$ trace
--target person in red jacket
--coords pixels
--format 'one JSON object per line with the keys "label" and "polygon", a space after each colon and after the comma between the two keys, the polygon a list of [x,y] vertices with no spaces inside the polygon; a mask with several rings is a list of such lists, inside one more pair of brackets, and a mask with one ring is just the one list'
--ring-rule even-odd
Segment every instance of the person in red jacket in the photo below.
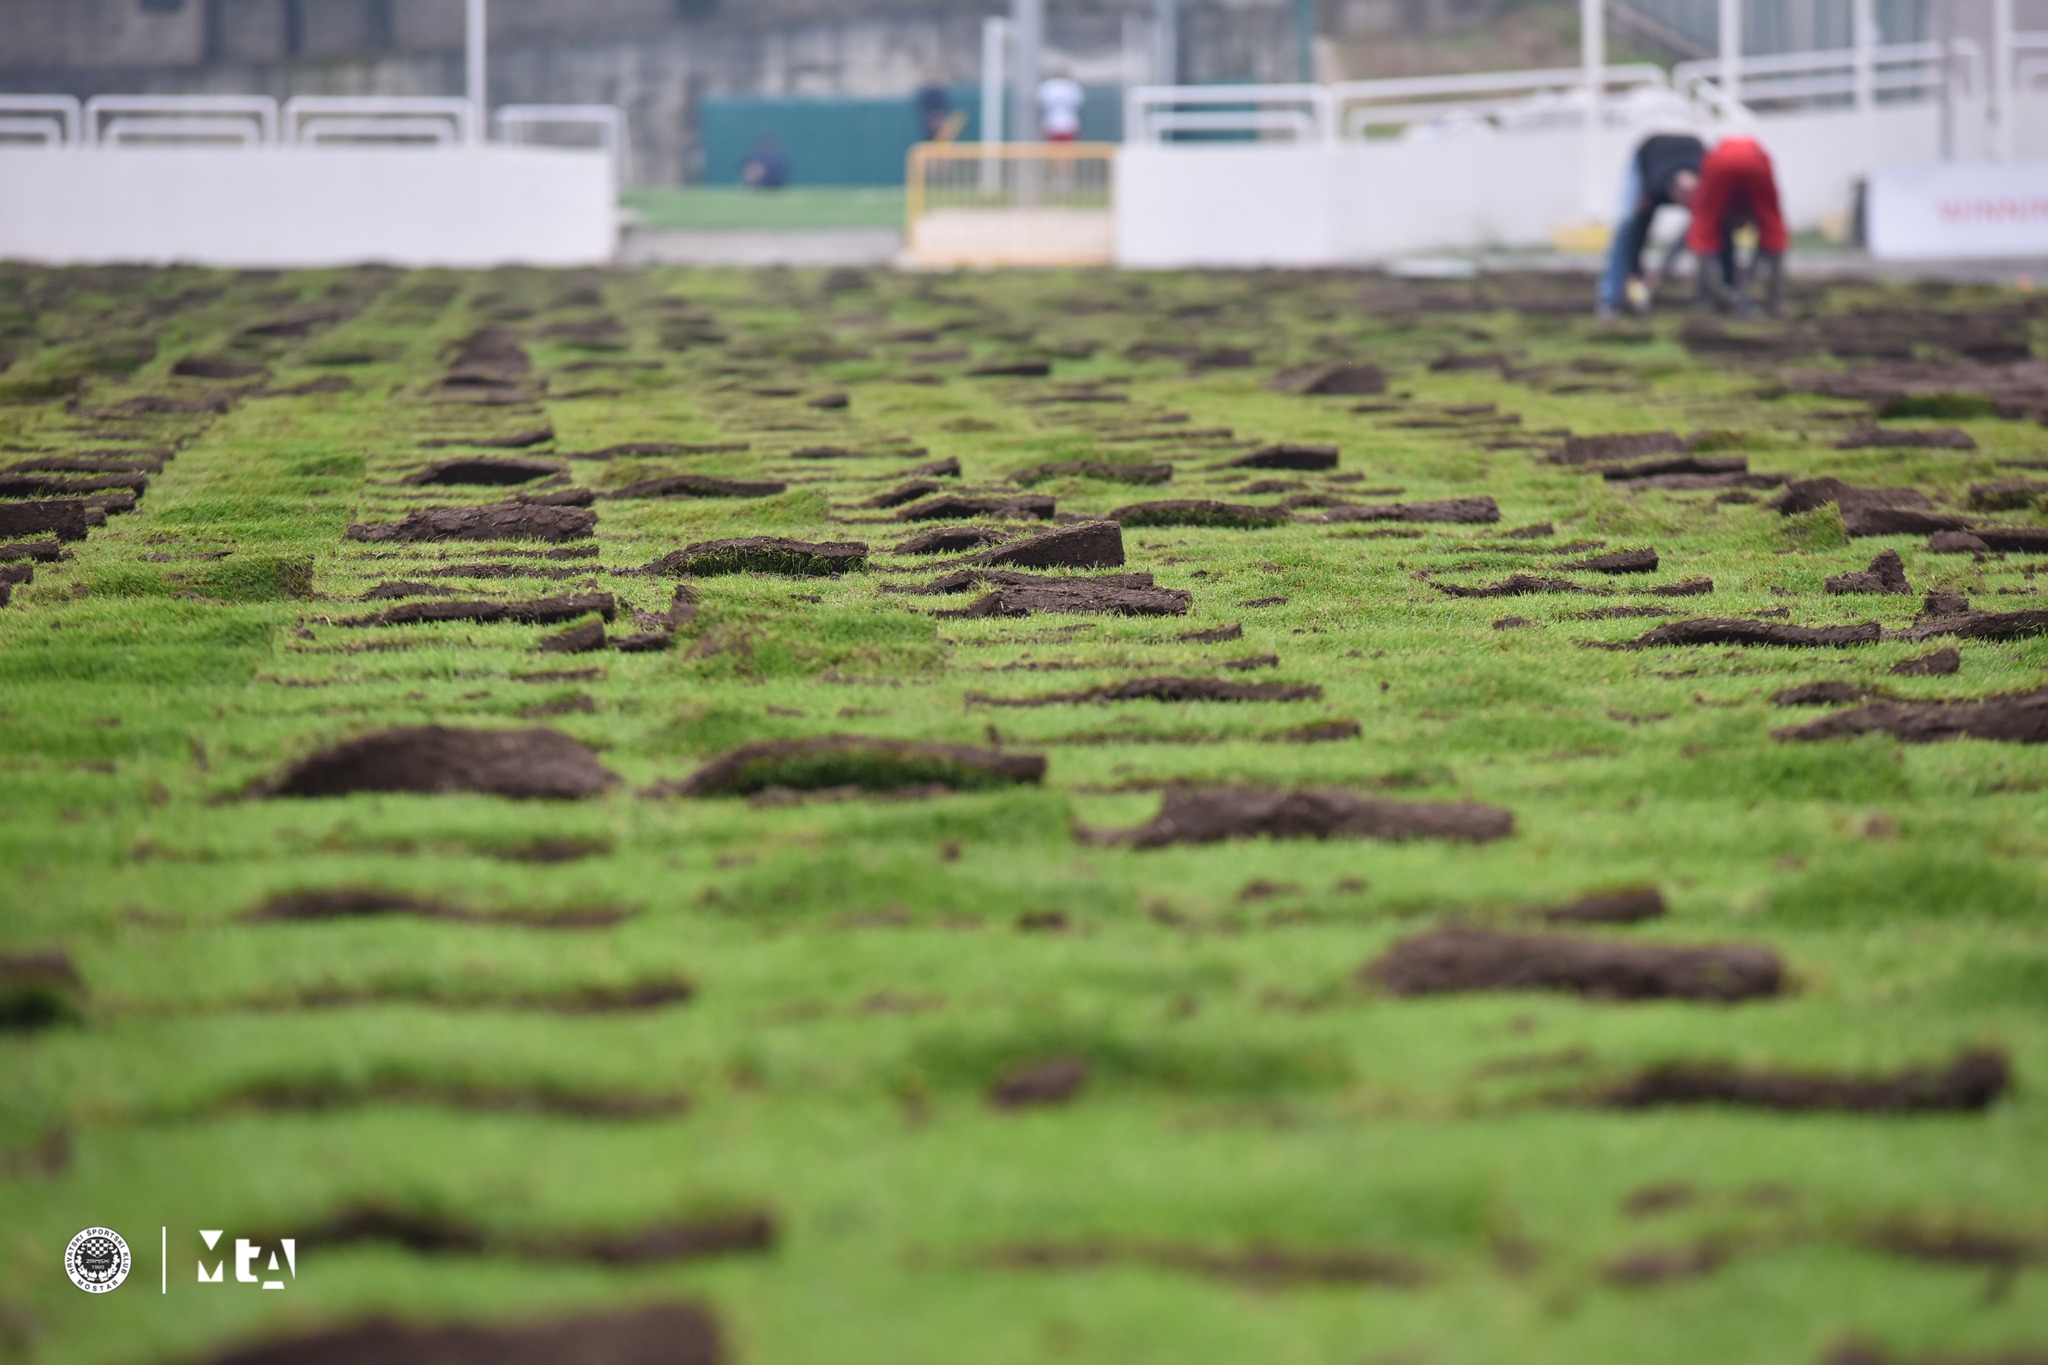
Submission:
{"label": "person in red jacket", "polygon": [[1765,283],[1765,310],[1775,316],[1782,308],[1783,258],[1789,244],[1771,158],[1760,144],[1748,137],[1729,137],[1718,144],[1702,161],[1699,184],[1691,203],[1692,220],[1685,245],[1698,259],[1702,297],[1724,311],[1750,312],[1755,308],[1735,259],[1734,235],[1742,226],[1754,226],[1758,235],[1757,257],[1751,274]]}

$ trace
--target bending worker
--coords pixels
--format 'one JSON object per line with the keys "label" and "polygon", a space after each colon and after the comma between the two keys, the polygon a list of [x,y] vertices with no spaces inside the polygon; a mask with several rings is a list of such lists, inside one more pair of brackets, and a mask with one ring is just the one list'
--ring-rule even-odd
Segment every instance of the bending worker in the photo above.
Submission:
{"label": "bending worker", "polygon": [[[1701,299],[1723,311],[1751,312],[1757,307],[1746,286],[1752,277],[1764,284],[1764,310],[1774,316],[1782,310],[1783,258],[1789,243],[1771,159],[1759,143],[1747,137],[1730,137],[1719,143],[1702,163],[1685,246],[1698,258]],[[1754,226],[1758,239],[1755,263],[1747,274],[1738,269],[1734,241],[1736,231],[1745,226]]]}
{"label": "bending worker", "polygon": [[1699,138],[1684,134],[1661,134],[1648,138],[1638,147],[1625,175],[1620,220],[1615,228],[1607,266],[1599,284],[1598,308],[1601,315],[1609,318],[1631,303],[1632,286],[1642,285],[1646,303],[1684,243],[1674,244],[1660,269],[1644,274],[1641,260],[1657,210],[1669,204],[1689,209],[1698,186],[1705,147]]}

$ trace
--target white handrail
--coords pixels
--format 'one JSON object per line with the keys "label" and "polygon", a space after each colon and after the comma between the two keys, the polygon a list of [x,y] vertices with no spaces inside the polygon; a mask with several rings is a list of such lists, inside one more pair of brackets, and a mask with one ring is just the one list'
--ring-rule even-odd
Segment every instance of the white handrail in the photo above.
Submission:
{"label": "white handrail", "polygon": [[99,131],[98,146],[118,146],[140,141],[169,139],[186,144],[230,142],[243,147],[262,146],[262,129],[245,119],[196,117],[129,117],[111,118]]}
{"label": "white handrail", "polygon": [[597,131],[600,148],[611,152],[615,160],[617,177],[621,184],[627,183],[630,174],[631,152],[629,125],[622,110],[616,105],[507,105],[494,110],[492,119],[501,141],[510,143],[524,140],[521,134],[535,127],[550,125],[589,127]]}
{"label": "white handrail", "polygon": [[46,115],[36,116],[0,116],[0,139],[15,138],[37,138],[44,146],[61,146],[64,141],[62,124],[56,118]]}
{"label": "white handrail", "polygon": [[76,97],[66,95],[24,94],[0,94],[0,116],[26,116],[30,119],[56,120],[60,130],[58,143],[66,145],[78,142],[82,118],[82,104]]}
{"label": "white handrail", "polygon": [[[1383,98],[1427,99],[1433,97],[1451,98],[1493,92],[1526,91],[1583,85],[1585,72],[1582,66],[1514,71],[1500,71],[1440,76],[1392,78],[1340,83],[1329,88],[1339,105]],[[1608,66],[1601,71],[1606,86],[1669,85],[1670,81],[1662,67],[1647,63]]]}
{"label": "white handrail", "polygon": [[[1854,47],[1743,57],[1739,65],[1744,102],[1854,94],[1857,53]],[[1961,59],[1966,97],[1983,88],[1984,57],[1981,45],[1964,37],[1943,43],[1931,41],[1874,46],[1870,55],[1875,67],[1919,66],[1929,68],[1924,74],[1899,84],[1895,72],[1889,89],[1933,89],[1941,87],[1940,65],[1945,61]],[[1673,85],[1688,98],[1697,98],[1702,88],[1719,85],[1720,63],[1718,59],[1681,62],[1672,68]],[[1829,73],[1839,73],[1840,88],[1811,86],[1797,79],[1825,80]]]}
{"label": "white handrail", "polygon": [[460,126],[438,117],[368,117],[322,116],[304,119],[294,141],[295,145],[317,146],[330,142],[374,142],[393,145],[409,145],[427,141],[437,148],[460,145],[465,136]]}
{"label": "white handrail", "polygon": [[162,119],[168,121],[210,120],[224,122],[254,120],[258,129],[257,143],[269,145],[277,143],[279,122],[277,102],[267,97],[219,95],[97,95],[85,101],[81,143],[92,146],[101,140],[100,122],[103,115],[128,115],[132,119]]}
{"label": "white handrail", "polygon": [[468,98],[456,97],[297,96],[287,100],[282,107],[281,140],[288,144],[304,140],[303,128],[312,120],[321,120],[326,127],[339,118],[357,122],[434,120],[447,125],[456,141],[469,141],[474,111]]}
{"label": "white handrail", "polygon": [[[1159,120],[1197,114],[1213,121],[1198,126],[1214,130],[1256,132],[1266,126],[1262,117],[1272,111],[1262,106],[1294,105],[1307,120],[1310,133],[1318,140],[1330,138],[1334,131],[1334,103],[1330,87],[1311,84],[1246,84],[1238,85],[1172,86],[1147,85],[1130,88],[1125,95],[1125,140],[1153,141],[1161,128],[1191,125],[1163,123]],[[1218,109],[1213,106],[1247,106],[1255,108]],[[1204,116],[1202,106],[1212,107]]]}

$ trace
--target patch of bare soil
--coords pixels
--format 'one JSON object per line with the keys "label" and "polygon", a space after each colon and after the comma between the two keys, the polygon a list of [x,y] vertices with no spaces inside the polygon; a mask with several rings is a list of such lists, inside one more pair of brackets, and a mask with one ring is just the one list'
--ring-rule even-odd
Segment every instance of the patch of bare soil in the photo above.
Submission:
{"label": "patch of bare soil", "polygon": [[1712,594],[1714,590],[1714,582],[1710,577],[1696,576],[1665,585],[1653,586],[1647,589],[1651,594],[1667,597],[1680,597]]}
{"label": "patch of bare soil", "polygon": [[1307,396],[1369,396],[1385,393],[1388,377],[1380,367],[1367,364],[1341,363],[1288,372],[1276,377],[1270,386],[1278,391]]}
{"label": "patch of bare soil", "polygon": [[1185,591],[1147,587],[1129,587],[1077,578],[1002,586],[963,609],[933,613],[941,617],[968,619],[991,617],[1023,617],[1038,613],[1065,614],[1102,614],[1128,616],[1174,616],[1187,614],[1193,598]]}
{"label": "patch of bare soil", "polygon": [[1733,645],[1819,648],[1874,643],[1883,637],[1882,627],[1876,622],[1834,627],[1800,627],[1761,621],[1729,618],[1696,618],[1655,628],[1634,640],[1621,644],[1621,648],[1647,648],[1729,644]]}
{"label": "patch of bare soil", "polygon": [[1845,509],[1842,514],[1845,531],[1851,537],[1930,534],[1942,531],[1966,530],[1970,528],[1970,522],[1962,517],[1907,508],[1874,506]]}
{"label": "patch of bare soil", "polygon": [[360,737],[312,754],[252,788],[251,795],[274,797],[329,797],[361,792],[437,794],[471,792],[521,799],[580,799],[600,794],[618,781],[585,745],[547,728],[492,731],[427,726],[391,730]]}
{"label": "patch of bare soil", "polygon": [[1551,458],[1555,463],[1571,465],[1613,462],[1684,453],[1686,444],[1674,431],[1659,431],[1598,436],[1571,436],[1552,451]]}
{"label": "patch of bare soil", "polygon": [[1643,547],[1612,552],[1568,562],[1562,568],[1617,574],[1646,573],[1654,572],[1660,567],[1660,559],[1654,547]]}
{"label": "patch of bare soil", "polygon": [[1772,704],[1779,706],[1835,705],[1861,700],[1874,694],[1873,690],[1863,685],[1837,681],[1822,681],[1799,685],[1776,692],[1771,697]]}
{"label": "patch of bare soil", "polygon": [[553,1084],[519,1085],[392,1075],[351,1082],[327,1079],[260,1081],[226,1095],[217,1108],[221,1112],[305,1112],[379,1104],[435,1106],[471,1112],[544,1114],[585,1119],[634,1120],[673,1117],[688,1112],[694,1102],[686,1094],[567,1088]]}
{"label": "patch of bare soil", "polygon": [[238,361],[226,357],[212,356],[188,355],[173,364],[169,373],[175,376],[208,380],[237,380],[257,377],[266,373],[263,365]]}
{"label": "patch of bare soil", "polygon": [[897,554],[927,554],[960,553],[1003,542],[1009,537],[1005,532],[994,528],[963,526],[936,529],[918,534],[896,545],[893,552]]}
{"label": "patch of bare soil", "polygon": [[983,496],[945,494],[906,506],[896,513],[896,519],[904,521],[952,520],[965,517],[986,516],[1016,520],[1053,518],[1056,505],[1052,497],[1043,495]]}
{"label": "patch of bare soil", "polygon": [[1730,1002],[1777,995],[1783,987],[1783,963],[1771,949],[1741,945],[1690,947],[1565,936],[1509,934],[1451,927],[1404,940],[1361,970],[1361,976],[1396,995],[1409,996],[1466,992],[1545,990],[1611,1000],[1677,999]]}
{"label": "patch of bare soil", "polygon": [[1668,911],[1662,892],[1654,887],[1633,887],[1596,893],[1540,912],[1544,920],[1557,924],[1634,924],[1664,917]]}
{"label": "patch of bare soil", "polygon": [[1171,499],[1128,505],[1108,513],[1110,519],[1124,526],[1151,527],[1189,526],[1203,527],[1258,528],[1282,525],[1291,520],[1291,513],[1285,509],[1198,499]]}
{"label": "patch of bare soil", "polygon": [[787,483],[775,481],[741,480],[693,474],[681,474],[637,482],[611,492],[606,496],[614,499],[683,498],[758,498],[776,495],[787,491]]}
{"label": "patch of bare soil", "polygon": [[1297,839],[1363,838],[1399,842],[1422,837],[1483,844],[1513,833],[1513,816],[1503,809],[1476,804],[1417,803],[1362,797],[1342,790],[1325,788],[1267,789],[1262,788],[1176,786],[1164,792],[1160,812],[1144,826],[1096,835],[1100,840],[1142,849],[1250,838]]}
{"label": "patch of bare soil", "polygon": [[533,625],[557,624],[595,612],[608,622],[614,618],[617,604],[609,592],[573,594],[529,601],[437,600],[409,603],[369,615],[338,620],[337,626],[368,627],[459,621],[482,623],[508,622]]}
{"label": "patch of bare soil", "polygon": [[434,1325],[380,1319],[234,1348],[211,1358],[207,1365],[721,1365],[728,1360],[715,1319],[705,1309],[679,1304],[553,1318],[513,1325],[475,1323]]}
{"label": "patch of bare soil", "polygon": [[1902,1355],[1868,1343],[1851,1341],[1838,1345],[1821,1358],[1820,1365],[2048,1365],[2048,1346],[2019,1348],[1991,1353],[1940,1353],[1916,1355]]}
{"label": "patch of bare soil", "polygon": [[1213,701],[1241,702],[1256,701],[1286,702],[1321,699],[1324,690],[1315,684],[1253,683],[1165,676],[1132,679],[1078,691],[1025,697],[1001,698],[969,693],[968,701],[990,706],[1025,707],[1141,700],[1168,702]]}
{"label": "patch of bare soil", "polygon": [[1221,468],[1246,468],[1306,471],[1324,471],[1337,469],[1340,457],[1340,448],[1334,445],[1282,444],[1269,445],[1224,462]]}
{"label": "patch of bare soil", "polygon": [[2028,638],[2048,632],[2048,610],[2037,609],[2012,612],[1969,611],[1922,620],[1896,634],[1894,638],[1916,641],[1940,637],[2002,641]]}
{"label": "patch of bare soil", "polygon": [[1916,489],[1908,487],[1886,488],[1864,488],[1830,477],[1793,481],[1766,503],[1786,516],[1807,512],[1833,502],[1844,511],[1881,507],[1927,510],[1931,505],[1925,495]]}
{"label": "patch of bare soil", "polygon": [[750,442],[696,443],[642,442],[622,444],[586,452],[570,452],[565,458],[582,460],[605,461],[623,457],[661,457],[744,452],[751,449]]}
{"label": "patch of bare soil", "polygon": [[1803,725],[1773,731],[1773,737],[1782,741],[1809,741],[1876,733],[1888,734],[1909,743],[1932,743],[1965,737],[2025,744],[2048,743],[2048,688],[1969,701],[1879,702],[1849,711],[1836,713]]}
{"label": "patch of bare soil", "polygon": [[1020,1062],[1011,1066],[995,1079],[988,1090],[988,1101],[994,1108],[1010,1110],[1063,1104],[1072,1100],[1087,1083],[1090,1068],[1086,1058],[1071,1055]]}
{"label": "patch of bare soil", "polygon": [[1067,526],[974,555],[972,563],[989,565],[1005,565],[1023,568],[1093,568],[1122,566],[1126,559],[1120,524],[1114,520],[1099,520]]}
{"label": "patch of bare soil", "polygon": [[1886,428],[1875,425],[1867,425],[1856,428],[1833,443],[1835,448],[1846,450],[1869,449],[1929,449],[1973,451],[1978,448],[1976,441],[1967,433],[1958,428]]}
{"label": "patch of bare soil", "polygon": [[1239,1249],[1222,1250],[1175,1243],[1115,1240],[1091,1240],[1071,1243],[1026,1242],[999,1247],[982,1255],[981,1262],[998,1268],[1025,1271],[1093,1270],[1116,1265],[1140,1265],[1223,1280],[1262,1290],[1318,1286],[1367,1284],[1385,1287],[1416,1288],[1431,1278],[1421,1264],[1393,1254],[1358,1248],[1294,1248],[1258,1241]]}
{"label": "patch of bare soil", "polygon": [[565,468],[561,463],[547,460],[479,456],[440,461],[429,465],[404,478],[406,484],[418,486],[514,486],[563,473]]}
{"label": "patch of bare soil", "polygon": [[1952,647],[1945,647],[1894,665],[1888,672],[1895,676],[1950,676],[1960,672],[1961,658],[1959,651]]}
{"label": "patch of bare soil", "polygon": [[1602,1266],[1601,1277],[1608,1284],[1622,1288],[1642,1288],[1706,1276],[1725,1265],[1736,1249],[1726,1237],[1709,1236],[1684,1245],[1635,1248],[1611,1258]]}
{"label": "patch of bare soil", "polygon": [[857,505],[864,508],[884,509],[898,507],[935,493],[943,492],[945,486],[934,479],[915,479],[862,501]]}
{"label": "patch of bare soil", "polygon": [[454,923],[552,930],[580,930],[610,927],[628,918],[627,912],[615,908],[595,907],[553,911],[480,911],[427,898],[371,887],[345,887],[285,892],[270,897],[246,911],[240,918],[253,922],[313,922],[387,916],[410,916]]}
{"label": "patch of bare soil", "polygon": [[1586,587],[1565,579],[1539,577],[1525,574],[1515,574],[1495,583],[1472,586],[1465,586],[1431,581],[1430,586],[1453,597],[1464,598],[1493,598],[1550,593],[1606,594],[1606,590]]}
{"label": "patch of bare soil", "polygon": [[0,953],[0,1033],[36,1030],[79,1019],[86,990],[83,979],[68,954],[56,949]]}
{"label": "patch of bare soil", "polygon": [[861,736],[830,737],[750,743],[712,760],[682,782],[659,784],[646,795],[701,797],[748,795],[776,788],[804,791],[854,787],[871,792],[932,785],[963,791],[1042,783],[1047,764],[1042,756],[966,746]]}
{"label": "patch of bare soil", "polygon": [[695,543],[650,562],[641,572],[662,575],[712,576],[733,573],[759,573],[786,576],[833,576],[863,568],[870,548],[863,542],[810,543],[774,536],[756,536]]}
{"label": "patch of bare soil", "polygon": [[1886,1114],[1984,1111],[2011,1085],[2011,1064],[2002,1049],[1977,1049],[1963,1053],[1944,1066],[1908,1066],[1895,1072],[1858,1075],[1743,1068],[1724,1063],[1674,1062],[1649,1067],[1627,1079],[1594,1092],[1595,1102],[1607,1108],[1641,1109],[1681,1105],[1718,1104],[1781,1111],[1811,1111]]}
{"label": "patch of bare soil", "polygon": [[1175,642],[1192,643],[1220,643],[1243,639],[1243,628],[1239,622],[1223,626],[1174,636]]}
{"label": "patch of bare soil", "polygon": [[1825,591],[1831,594],[1856,594],[1910,595],[1912,591],[1905,573],[1902,559],[1896,551],[1887,549],[1875,557],[1866,569],[1829,577],[1825,584]]}
{"label": "patch of bare soil", "polygon": [[1432,524],[1490,524],[1500,521],[1499,507],[1492,496],[1483,496],[1428,502],[1382,504],[1342,504],[1332,507],[1318,520],[1328,523],[1344,523],[1366,521],[1390,521]]}
{"label": "patch of bare soil", "polygon": [[1088,460],[1044,463],[1016,476],[1016,482],[1027,487],[1040,482],[1063,477],[1080,477],[1128,485],[1159,485],[1171,482],[1175,471],[1171,464],[1138,464]]}
{"label": "patch of bare soil", "polygon": [[301,1230],[297,1236],[299,1247],[325,1250],[365,1244],[393,1246],[418,1255],[501,1256],[551,1263],[577,1263],[614,1267],[669,1264],[723,1255],[768,1252],[778,1241],[777,1219],[766,1210],[659,1220],[633,1228],[549,1233],[500,1233],[448,1214],[423,1212],[384,1204],[359,1204]]}
{"label": "patch of bare soil", "polygon": [[592,621],[577,625],[543,639],[536,647],[537,652],[569,654],[593,652],[604,648],[608,642],[603,622]]}
{"label": "patch of bare soil", "polygon": [[471,435],[425,439],[419,443],[423,448],[434,449],[464,446],[498,449],[525,449],[548,443],[555,439],[555,432],[551,425],[499,435]]}
{"label": "patch of bare soil", "polygon": [[524,541],[561,542],[591,537],[597,521],[596,513],[584,508],[518,504],[503,504],[491,506],[434,508],[415,511],[398,523],[350,525],[346,536],[351,540],[378,542],[488,541]]}

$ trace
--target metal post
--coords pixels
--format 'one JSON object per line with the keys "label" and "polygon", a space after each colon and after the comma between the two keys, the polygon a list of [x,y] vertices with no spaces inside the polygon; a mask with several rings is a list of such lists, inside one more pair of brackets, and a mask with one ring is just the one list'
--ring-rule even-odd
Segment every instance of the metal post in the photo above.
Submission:
{"label": "metal post", "polygon": [[487,0],[467,0],[465,32],[466,92],[472,111],[468,138],[472,144],[480,144],[487,140],[489,111],[487,80]]}
{"label": "metal post", "polygon": [[1043,0],[1012,0],[1011,28],[1014,87],[1012,141],[1035,142],[1041,139],[1036,107],[1038,87],[1040,83],[1043,46]]}
{"label": "metal post", "polygon": [[1730,112],[1741,100],[1741,59],[1743,43],[1742,18],[1742,0],[1719,0],[1718,31],[1719,82],[1723,98],[1724,112]]}
{"label": "metal post", "polygon": [[1178,0],[1155,0],[1156,83],[1171,86],[1179,83]]}
{"label": "metal post", "polygon": [[2016,123],[2014,103],[2014,0],[1993,0],[1992,88],[1996,114],[1995,157],[2001,161],[2013,161],[2016,148]]}
{"label": "metal post", "polygon": [[1605,27],[1605,0],[1581,0],[1581,38],[1583,77],[1586,93],[1586,114],[1583,170],[1586,210],[1597,218],[1605,207],[1606,187],[1601,184],[1601,149],[1606,56]]}
{"label": "metal post", "polygon": [[1874,50],[1877,34],[1874,0],[1854,0],[1852,7],[1852,42],[1855,108],[1860,115],[1867,115],[1875,108]]}
{"label": "metal post", "polygon": [[1950,0],[1933,0],[1931,19],[1934,40],[1939,50],[1940,96],[1940,160],[1946,164],[1955,160],[1955,117],[1953,83],[1954,54],[1951,45]]}
{"label": "metal post", "polygon": [[1294,20],[1296,43],[1296,80],[1304,85],[1315,82],[1314,52],[1314,39],[1317,25],[1316,0],[1294,0]]}
{"label": "metal post", "polygon": [[981,160],[981,189],[984,194],[993,194],[999,186],[999,163],[994,147],[1004,141],[1004,109],[1006,90],[1006,67],[1009,32],[1009,21],[999,17],[984,18],[982,38],[982,73],[980,119],[980,139],[985,150]]}

